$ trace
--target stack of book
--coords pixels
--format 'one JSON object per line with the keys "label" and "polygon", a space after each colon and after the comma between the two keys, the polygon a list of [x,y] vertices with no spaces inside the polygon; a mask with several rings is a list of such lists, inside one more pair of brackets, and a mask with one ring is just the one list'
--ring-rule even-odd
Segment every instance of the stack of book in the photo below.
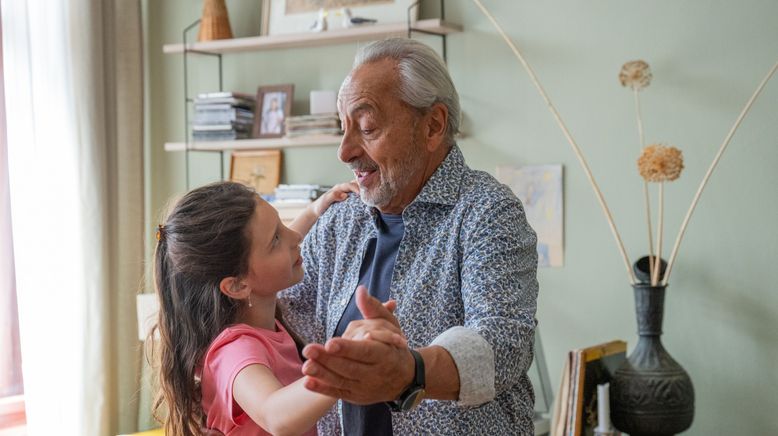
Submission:
{"label": "stack of book", "polygon": [[280,219],[286,224],[292,221],[309,206],[312,202],[329,189],[329,187],[318,185],[303,184],[293,185],[280,184],[275,190],[275,194],[274,199],[271,203],[278,211]]}
{"label": "stack of book", "polygon": [[216,92],[200,94],[196,97],[194,103],[194,115],[192,125],[193,141],[216,141],[245,139],[250,138],[254,119],[255,98],[251,95],[235,92]]}
{"label": "stack of book", "polygon": [[[578,436],[594,434],[594,428],[601,419],[597,415],[598,410],[597,397],[597,386],[609,382],[614,372],[626,359],[626,342],[618,340],[608,342],[589,347],[569,351],[564,366],[559,391],[555,399],[551,429],[551,436]],[[608,416],[607,422],[611,422]]]}
{"label": "stack of book", "polygon": [[339,118],[337,114],[313,114],[313,115],[291,116],[286,121],[286,137],[296,137],[310,135],[319,135],[324,134],[337,135],[342,134],[342,131]]}

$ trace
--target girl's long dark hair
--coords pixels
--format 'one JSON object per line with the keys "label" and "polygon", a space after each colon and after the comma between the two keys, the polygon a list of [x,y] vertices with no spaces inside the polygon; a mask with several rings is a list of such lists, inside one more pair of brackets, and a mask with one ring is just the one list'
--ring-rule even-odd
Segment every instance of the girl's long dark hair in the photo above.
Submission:
{"label": "girl's long dark hair", "polygon": [[189,192],[175,206],[160,229],[154,259],[154,279],[160,306],[158,320],[155,330],[159,332],[159,392],[153,406],[154,416],[164,422],[166,435],[200,435],[204,422],[199,385],[198,370],[208,346],[225,327],[235,322],[236,314],[244,302],[229,298],[221,292],[219,286],[222,279],[228,277],[243,277],[247,272],[251,241],[248,227],[259,198],[254,190],[237,183],[221,182],[208,185]]}

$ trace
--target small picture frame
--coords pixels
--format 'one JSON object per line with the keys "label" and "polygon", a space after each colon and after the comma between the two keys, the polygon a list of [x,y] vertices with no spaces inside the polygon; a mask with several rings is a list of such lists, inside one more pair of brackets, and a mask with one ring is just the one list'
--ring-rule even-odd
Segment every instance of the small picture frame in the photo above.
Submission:
{"label": "small picture frame", "polygon": [[257,91],[256,104],[253,134],[254,138],[276,138],[285,136],[285,120],[290,116],[294,88],[294,84],[280,84],[282,85],[264,86],[259,87]]}
{"label": "small picture frame", "polygon": [[280,150],[263,150],[259,151],[236,151],[231,154],[230,175],[230,181],[240,183],[253,188],[260,194],[273,194],[280,181],[282,154]]}

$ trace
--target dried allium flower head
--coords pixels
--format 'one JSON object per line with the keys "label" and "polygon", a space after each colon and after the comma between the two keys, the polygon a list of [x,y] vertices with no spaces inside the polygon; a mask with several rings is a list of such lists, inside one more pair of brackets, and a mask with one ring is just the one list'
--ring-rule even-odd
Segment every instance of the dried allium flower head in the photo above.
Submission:
{"label": "dried allium flower head", "polygon": [[652,75],[649,66],[644,60],[637,60],[635,61],[631,61],[624,64],[619,74],[619,79],[622,85],[626,87],[630,87],[634,90],[640,91],[651,83]]}
{"label": "dried allium flower head", "polygon": [[657,144],[653,144],[644,148],[642,153],[637,162],[640,175],[648,182],[657,182],[672,181],[678,178],[684,167],[682,153],[679,149],[671,146],[665,146]]}

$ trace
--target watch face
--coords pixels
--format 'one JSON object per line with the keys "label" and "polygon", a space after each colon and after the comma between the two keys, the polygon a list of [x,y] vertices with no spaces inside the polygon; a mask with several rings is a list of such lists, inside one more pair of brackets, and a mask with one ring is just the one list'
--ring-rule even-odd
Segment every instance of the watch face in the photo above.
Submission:
{"label": "watch face", "polygon": [[408,394],[408,395],[403,402],[402,409],[405,410],[409,410],[416,407],[423,400],[425,395],[425,390],[422,388],[418,388],[420,389],[415,390]]}

